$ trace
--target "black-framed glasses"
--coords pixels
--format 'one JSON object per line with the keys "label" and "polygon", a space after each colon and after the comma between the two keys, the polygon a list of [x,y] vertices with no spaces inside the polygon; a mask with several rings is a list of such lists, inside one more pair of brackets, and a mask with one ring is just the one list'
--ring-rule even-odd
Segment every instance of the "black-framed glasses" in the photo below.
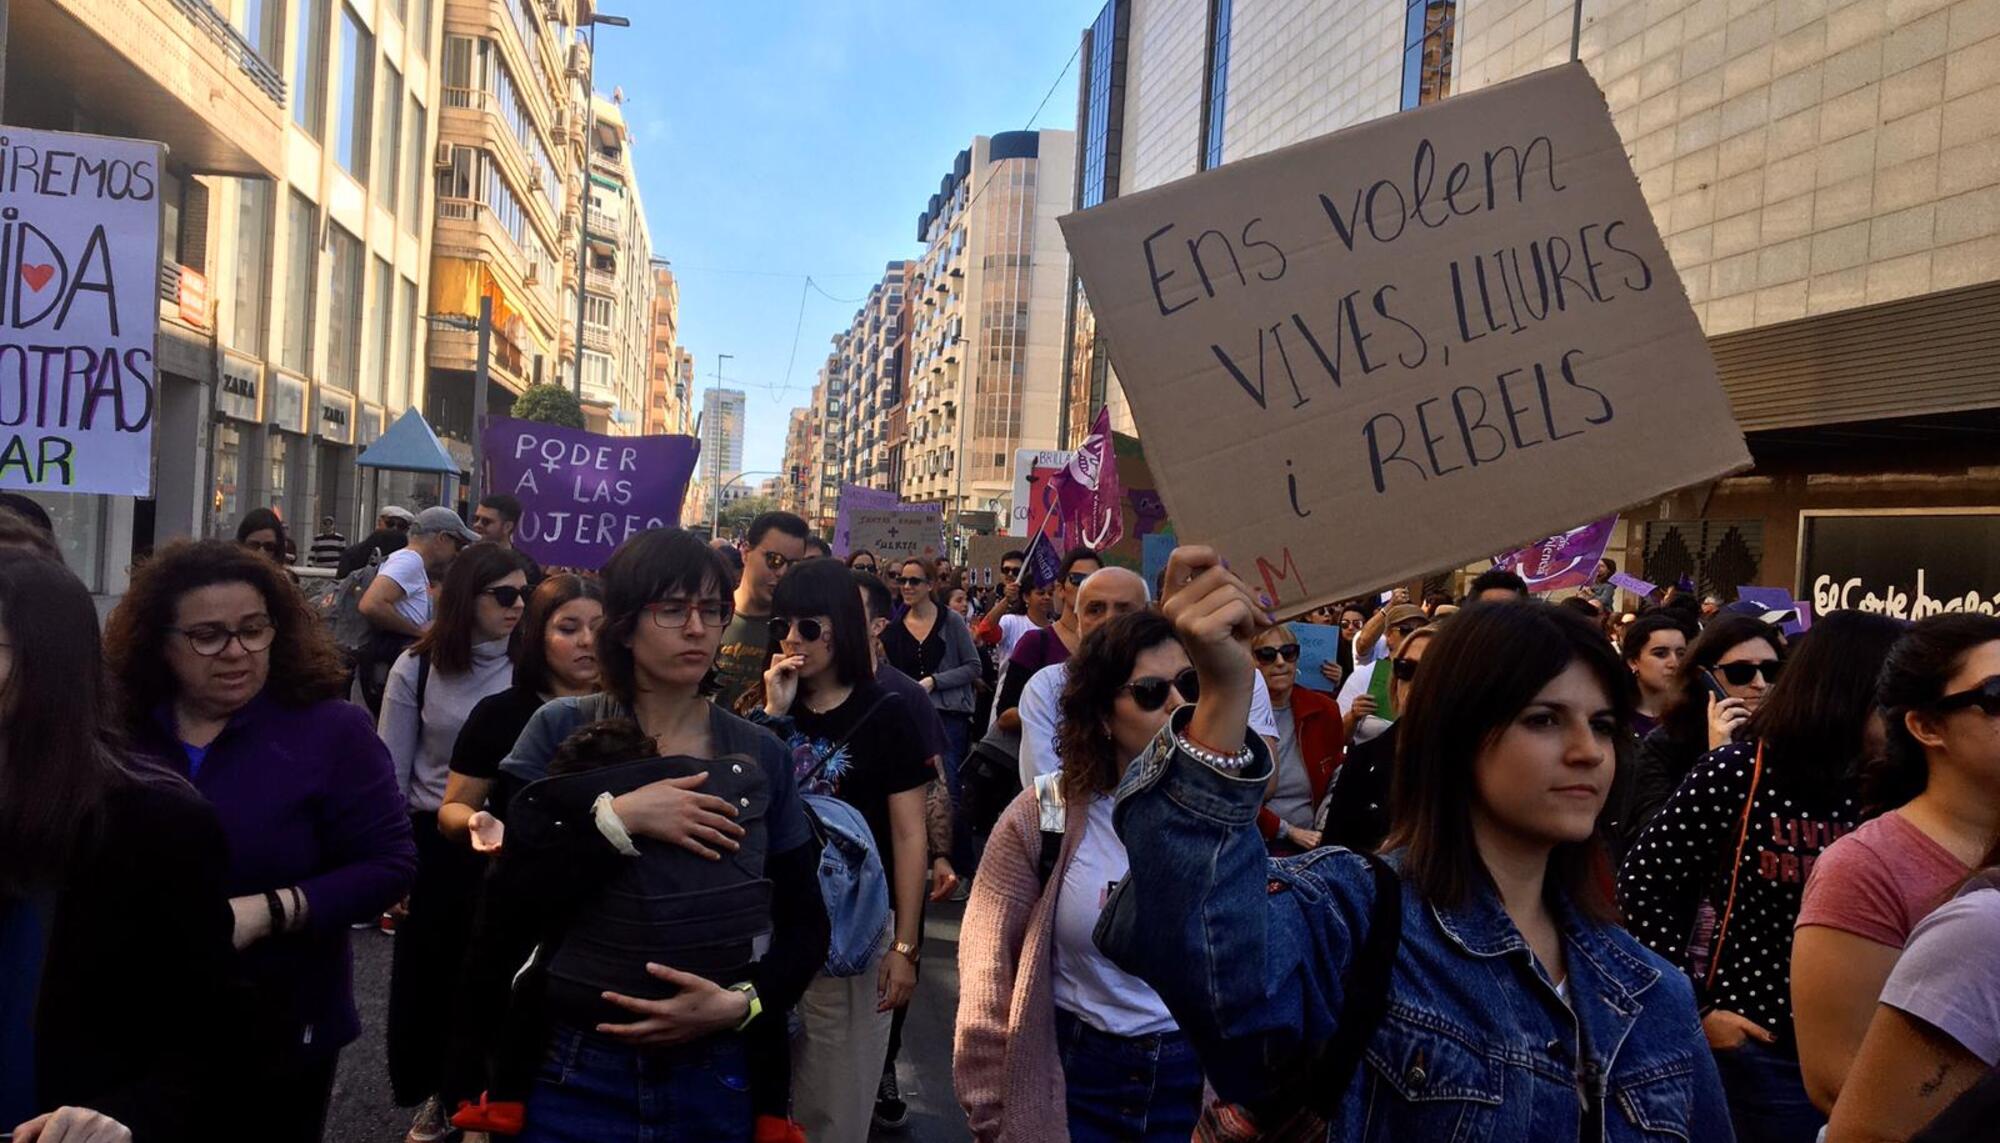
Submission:
{"label": "black-framed glasses", "polygon": [[1000,575],[1005,579],[1013,579],[1017,578],[1021,570],[1021,565],[1003,565],[1000,569]]}
{"label": "black-framed glasses", "polygon": [[1397,658],[1392,661],[1391,666],[1394,678],[1406,683],[1414,681],[1420,660],[1411,658]]}
{"label": "black-framed glasses", "polygon": [[1711,669],[1721,674],[1731,686],[1748,686],[1760,672],[1767,684],[1775,684],[1782,669],[1782,660],[1771,659],[1752,662],[1747,661],[1719,664]]}
{"label": "black-framed glasses", "polygon": [[482,594],[491,595],[503,609],[511,609],[523,601],[529,592],[527,588],[513,585],[497,585],[483,589]]}
{"label": "black-framed glasses", "polygon": [[1253,649],[1253,655],[1257,663],[1264,665],[1274,664],[1281,656],[1286,662],[1295,663],[1299,660],[1301,653],[1300,645],[1296,643],[1288,643],[1283,645],[1259,647]]}
{"label": "black-framed glasses", "polygon": [[767,569],[772,571],[781,572],[785,570],[796,561],[775,551],[765,551],[761,554]]}
{"label": "black-framed glasses", "polygon": [[168,628],[169,631],[183,636],[196,654],[205,657],[215,657],[223,654],[232,640],[237,642],[247,654],[255,654],[267,650],[273,645],[277,633],[275,625],[267,618],[253,618],[235,629],[219,624],[201,624],[186,628]]}
{"label": "black-framed glasses", "polygon": [[253,550],[259,551],[272,556],[278,555],[281,551],[280,545],[273,541],[256,541],[247,540],[239,542],[241,546]]}
{"label": "black-framed glasses", "polygon": [[768,621],[770,636],[773,641],[781,642],[788,638],[795,628],[801,641],[809,643],[818,642],[828,630],[830,625],[814,618],[801,618],[795,620],[783,617],[775,617]]}
{"label": "black-framed glasses", "polygon": [[1988,717],[2000,717],[2000,675],[1987,679],[1971,689],[1944,696],[1933,705],[1933,709],[1941,713],[1975,706]]}
{"label": "black-framed glasses", "polygon": [[1183,700],[1190,703],[1198,702],[1199,688],[1198,676],[1193,667],[1182,669],[1173,678],[1145,677],[1132,680],[1119,689],[1131,695],[1136,706],[1143,712],[1157,712],[1166,702],[1169,690],[1177,691]]}
{"label": "black-framed glasses", "polygon": [[851,565],[851,569],[857,571],[872,574],[876,573],[878,569],[877,564],[873,562],[857,562]]}
{"label": "black-framed glasses", "polygon": [[684,628],[691,617],[698,615],[705,626],[719,626],[730,620],[731,606],[719,600],[690,601],[683,599],[658,601],[646,605],[643,609],[652,614],[656,626],[666,629]]}
{"label": "black-framed glasses", "polygon": [[894,581],[901,586],[913,588],[926,585],[929,581],[921,577],[901,576]]}

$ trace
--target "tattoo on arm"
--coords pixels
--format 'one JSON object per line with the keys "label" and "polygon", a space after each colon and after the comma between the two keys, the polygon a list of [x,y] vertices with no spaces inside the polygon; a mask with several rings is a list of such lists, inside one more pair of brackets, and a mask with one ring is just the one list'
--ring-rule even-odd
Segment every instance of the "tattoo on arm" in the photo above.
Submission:
{"label": "tattoo on arm", "polygon": [[1919,1086],[1919,1095],[1926,1100],[1934,1097],[1943,1085],[1953,1066],[1952,1061],[1942,1061],[1937,1066],[1936,1072],[1931,1078]]}
{"label": "tattoo on arm", "polygon": [[932,859],[950,854],[952,847],[952,801],[943,777],[938,775],[926,790],[925,823],[929,852]]}

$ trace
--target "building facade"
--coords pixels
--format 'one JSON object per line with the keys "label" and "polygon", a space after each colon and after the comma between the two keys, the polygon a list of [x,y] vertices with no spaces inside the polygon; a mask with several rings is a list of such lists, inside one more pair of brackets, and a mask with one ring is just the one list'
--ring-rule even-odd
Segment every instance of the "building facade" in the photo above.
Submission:
{"label": "building facade", "polygon": [[[1799,540],[1816,514],[1864,511],[1910,515],[2000,506],[2000,219],[2000,6],[1988,0],[1763,4],[1605,0],[1585,5],[1577,55],[1599,82],[1757,461],[1753,472],[1628,509],[1613,555],[1658,583],[1685,576],[1728,595],[1741,583],[1800,584]],[[1109,0],[1082,42],[1075,203],[1082,207],[1449,95],[1486,87],[1570,59],[1572,5],[1534,0],[1286,0],[1233,6],[1228,0]],[[1121,389],[1092,327],[1087,300],[1073,284],[1064,390],[1066,443],[1076,441],[1098,406],[1110,405],[1117,428],[1133,431]]]}
{"label": "building facade", "polygon": [[699,430],[701,449],[697,482],[699,486],[688,502],[700,508],[706,517],[716,508],[717,488],[723,489],[720,503],[725,505],[735,498],[734,492],[742,483],[735,478],[742,472],[746,405],[747,399],[744,391],[712,387],[704,391]]}
{"label": "building facade", "polygon": [[805,407],[795,407],[789,413],[782,464],[783,468],[776,496],[779,509],[803,516],[806,511],[805,496],[809,478],[813,470],[811,449],[814,435],[811,409]]}
{"label": "building facade", "polygon": [[[1055,219],[1070,209],[1074,179],[1074,133],[1044,129],[977,137],[957,158],[918,219],[918,236],[926,248],[911,274],[906,297],[910,312],[899,475],[903,500],[938,503],[962,523],[1003,514],[1011,496],[1011,459],[1017,447],[1053,440],[1057,433],[1063,360],[1064,306],[1070,276],[1068,255]],[[893,424],[885,428],[883,466],[894,473],[897,436]]]}
{"label": "building facade", "polygon": [[670,267],[657,261],[651,266],[650,343],[647,351],[648,363],[645,433],[649,435],[690,434],[689,395],[681,370],[683,351],[679,344],[679,293],[677,281]]}
{"label": "building facade", "polygon": [[846,399],[839,422],[828,426],[828,435],[841,442],[833,473],[836,482],[889,490],[888,425],[890,410],[901,401],[905,375],[903,353],[909,317],[908,287],[914,264],[904,261],[889,262],[882,279],[873,285],[846,333],[835,337],[835,348],[846,383]]}
{"label": "building facade", "polygon": [[173,537],[234,534],[236,522],[252,507],[276,508],[303,549],[325,515],[349,535],[365,530],[384,491],[378,478],[358,479],[353,459],[393,415],[422,397],[417,363],[426,343],[418,305],[428,288],[439,0],[41,0],[13,5],[7,45],[8,122],[20,126],[157,140],[169,146],[164,180],[154,486],[151,498],[36,493],[51,511],[68,560],[95,592],[122,593],[132,561]]}
{"label": "building facade", "polygon": [[637,435],[643,432],[651,374],[655,283],[650,266],[652,257],[650,239],[631,156],[631,143],[620,106],[612,99],[596,95],[591,124],[586,192],[582,395],[588,428],[620,435]]}
{"label": "building facade", "polygon": [[823,534],[833,527],[837,515],[840,478],[849,444],[842,428],[848,407],[847,356],[844,351],[846,335],[841,333],[833,338],[835,348],[820,370],[810,398],[810,407],[814,430],[809,454],[811,469],[806,496],[806,520]]}

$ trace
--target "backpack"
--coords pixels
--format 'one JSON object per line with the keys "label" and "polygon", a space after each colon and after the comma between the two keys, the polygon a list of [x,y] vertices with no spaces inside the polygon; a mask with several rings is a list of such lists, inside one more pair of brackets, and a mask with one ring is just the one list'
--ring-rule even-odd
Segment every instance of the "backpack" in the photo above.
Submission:
{"label": "backpack", "polygon": [[333,593],[329,623],[331,633],[336,643],[350,655],[357,654],[373,632],[373,627],[359,610],[361,600],[379,570],[379,565],[369,564],[357,569],[340,580]]}
{"label": "backpack", "polygon": [[[801,794],[808,821],[822,848],[818,876],[830,927],[829,953],[823,972],[831,977],[849,977],[863,974],[875,961],[888,937],[891,902],[887,875],[871,828],[859,810],[834,795]],[[893,694],[884,693],[869,707],[841,741],[821,752],[817,766],[804,777],[811,777],[847,745],[853,735]]]}

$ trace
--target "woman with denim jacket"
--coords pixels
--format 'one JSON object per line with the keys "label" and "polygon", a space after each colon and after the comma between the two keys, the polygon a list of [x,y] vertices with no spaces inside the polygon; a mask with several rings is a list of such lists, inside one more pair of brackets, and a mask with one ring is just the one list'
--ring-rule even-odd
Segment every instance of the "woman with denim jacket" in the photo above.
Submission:
{"label": "woman with denim jacket", "polygon": [[[1606,892],[1596,822],[1611,785],[1615,740],[1631,711],[1630,674],[1584,617],[1539,603],[1510,602],[1470,606],[1440,629],[1403,715],[1389,862],[1401,878],[1401,930],[1383,1017],[1368,1036],[1355,1073],[1313,1080],[1347,1085],[1328,1126],[1331,1140],[1730,1140],[1732,1132],[1686,979],[1615,926]],[[1253,824],[1271,762],[1266,747],[1245,729],[1249,644],[1271,616],[1210,548],[1180,548],[1169,563],[1168,582],[1182,585],[1166,607],[1199,674],[1200,704],[1178,713],[1123,780],[1115,819],[1133,869],[1097,935],[1106,954],[1157,989],[1197,1046],[1210,1083],[1224,1100],[1270,1107],[1286,1065],[1333,1037],[1349,1000],[1347,973],[1366,938],[1376,879],[1364,859],[1338,848],[1271,862]]]}

